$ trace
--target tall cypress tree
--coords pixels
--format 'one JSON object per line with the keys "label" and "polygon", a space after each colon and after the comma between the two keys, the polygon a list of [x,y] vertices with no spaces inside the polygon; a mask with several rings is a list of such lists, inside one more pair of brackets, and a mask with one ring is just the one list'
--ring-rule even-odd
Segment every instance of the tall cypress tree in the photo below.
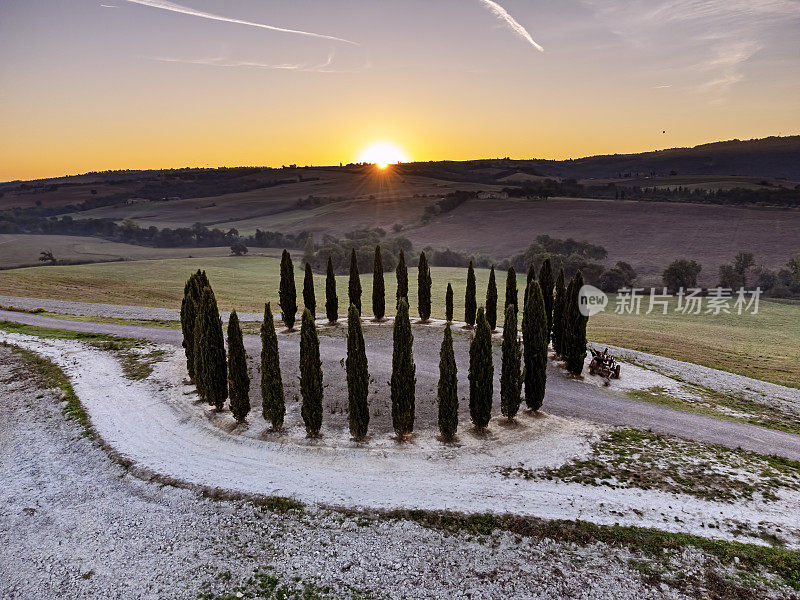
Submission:
{"label": "tall cypress tree", "polygon": [[230,316],[228,324],[228,373],[229,379],[228,383],[230,399],[230,409],[236,421],[243,422],[250,410],[250,401],[249,397],[250,379],[247,366],[247,356],[243,341],[243,337],[237,313],[233,311]]}
{"label": "tall cypress tree", "polygon": [[476,318],[477,303],[476,298],[476,284],[473,261],[471,260],[468,268],[466,289],[465,296],[465,321],[468,328],[472,328],[475,324]]}
{"label": "tall cypress tree", "polygon": [[354,247],[351,251],[349,270],[349,284],[348,288],[349,296],[349,303],[357,308],[360,316],[362,309],[362,305],[361,301],[362,291],[357,256]]}
{"label": "tall cypress tree", "polygon": [[554,278],[552,268],[551,258],[548,255],[544,260],[540,269],[539,276],[539,281],[544,301],[545,311],[547,319],[547,339],[549,344],[551,331],[552,331],[554,298],[553,294],[554,288]]}
{"label": "tall cypress tree", "polygon": [[448,283],[446,292],[446,296],[445,300],[446,302],[446,319],[447,323],[452,322],[453,318],[453,291],[452,287],[450,283]]}
{"label": "tall cypress tree", "polygon": [[482,307],[477,310],[475,335],[470,347],[469,381],[470,385],[470,416],[475,427],[479,430],[485,429],[490,420],[493,397],[493,370],[491,332]]}
{"label": "tall cypress tree", "polygon": [[227,365],[222,324],[214,294],[209,286],[204,286],[194,334],[195,348],[194,354],[195,362],[195,371],[197,390],[203,399],[218,410],[222,410],[228,393],[227,376]]}
{"label": "tall cypress tree", "polygon": [[307,262],[305,266],[305,271],[303,287],[303,298],[304,308],[306,308],[314,315],[316,315],[316,300],[313,275],[311,265]]}
{"label": "tall cypress tree", "polygon": [[426,324],[429,321],[431,313],[431,288],[432,284],[431,275],[426,256],[424,251],[420,254],[418,268],[418,308],[421,321]]}
{"label": "tall cypress tree", "polygon": [[509,305],[513,305],[516,312],[518,309],[518,295],[516,278],[516,274],[512,265],[507,273],[505,296],[504,313]]}
{"label": "tall cypress tree", "polygon": [[521,401],[521,353],[517,333],[517,308],[512,302],[506,306],[503,330],[501,379],[501,413],[510,420],[517,414]]}
{"label": "tall cypress tree", "polygon": [[282,428],[286,410],[279,357],[278,341],[274,324],[274,319],[269,302],[265,306],[264,318],[261,328],[261,382],[262,404],[262,415],[264,419],[270,421],[274,430],[278,430]]}
{"label": "tall cypress tree", "polygon": [[323,379],[319,348],[319,341],[314,320],[309,311],[305,310],[302,317],[300,347],[300,387],[302,400],[301,415],[305,425],[308,437],[318,437],[321,428],[323,415]]}
{"label": "tall cypress tree", "polygon": [[563,351],[562,343],[563,333],[563,323],[564,309],[566,301],[566,291],[564,277],[564,270],[562,266],[559,270],[556,282],[555,289],[555,296],[553,308],[552,329],[552,334],[553,348],[556,355],[560,356]]}
{"label": "tall cypress tree", "polygon": [[368,392],[369,377],[364,338],[361,325],[360,314],[356,306],[351,304],[348,313],[347,353],[346,364],[346,375],[348,391],[349,409],[349,425],[351,436],[357,440],[363,440],[367,433],[369,421]]}
{"label": "tall cypress tree", "polygon": [[375,252],[373,274],[372,303],[373,312],[375,320],[380,321],[385,317],[385,292],[384,273],[381,249],[380,245],[376,245]]}
{"label": "tall cypress tree", "polygon": [[582,373],[586,352],[586,327],[588,318],[581,314],[579,307],[579,292],[584,283],[582,274],[579,270],[570,283],[567,291],[563,322],[562,354],[565,361],[567,370],[574,375],[578,376]]}
{"label": "tall cypress tree", "polygon": [[439,366],[440,376],[438,386],[438,424],[442,437],[447,441],[452,440],[456,433],[458,424],[458,401],[457,378],[457,369],[454,354],[451,328],[449,322],[446,326],[440,352],[440,362]]}
{"label": "tall cypress tree", "polygon": [[525,402],[529,409],[536,411],[541,407],[545,393],[546,381],[547,353],[547,340],[546,331],[547,323],[543,299],[539,282],[535,280],[528,286],[526,308],[527,312],[524,317],[523,324],[524,366]]}
{"label": "tall cypress tree", "polygon": [[401,439],[412,433],[415,415],[415,397],[416,371],[413,356],[413,337],[409,317],[409,307],[405,298],[400,298],[393,331],[393,344],[392,371],[390,383],[392,407],[392,415],[393,429]]}
{"label": "tall cypress tree", "polygon": [[497,304],[498,296],[494,266],[492,265],[490,272],[489,280],[487,289],[485,309],[485,315],[491,331],[493,332],[496,328],[497,322]]}
{"label": "tall cypress tree", "polygon": [[522,322],[521,327],[524,328],[524,320],[527,313],[527,308],[526,304],[528,296],[527,296],[530,285],[536,278],[536,271],[535,267],[532,263],[528,269],[526,277],[526,285],[525,289],[523,293],[523,311]]}
{"label": "tall cypress tree", "polygon": [[296,319],[297,307],[297,302],[294,275],[294,269],[291,257],[287,250],[283,250],[281,262],[281,274],[279,292],[279,300],[282,313],[282,319],[288,330],[292,330]]}
{"label": "tall cypress tree", "polygon": [[187,369],[190,381],[194,381],[195,376],[194,365],[194,334],[195,324],[199,306],[200,299],[199,270],[196,274],[192,274],[185,285],[183,298],[180,311],[180,317],[183,340],[182,344],[186,358]]}
{"label": "tall cypress tree", "polygon": [[399,310],[400,300],[404,298],[408,305],[408,273],[405,258],[404,251],[401,249],[397,267],[396,268],[396,273],[397,289],[396,293],[397,301],[397,307]]}
{"label": "tall cypress tree", "polygon": [[336,285],[336,280],[331,257],[329,256],[327,265],[326,286],[326,315],[329,323],[336,323],[338,320],[338,299]]}

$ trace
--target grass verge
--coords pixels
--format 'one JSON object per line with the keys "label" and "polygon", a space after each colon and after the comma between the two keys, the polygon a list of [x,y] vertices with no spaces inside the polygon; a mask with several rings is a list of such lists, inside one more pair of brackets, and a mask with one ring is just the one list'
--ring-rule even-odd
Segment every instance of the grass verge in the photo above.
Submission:
{"label": "grass verge", "polygon": [[164,350],[154,350],[146,352],[146,344],[140,340],[102,334],[81,332],[62,329],[36,326],[7,321],[0,321],[0,329],[10,333],[16,333],[49,339],[75,340],[89,344],[97,348],[114,353],[120,360],[124,375],[129,379],[136,380],[144,379],[151,374],[155,363],[163,359]]}
{"label": "grass verge", "polygon": [[762,455],[749,451],[687,441],[638,430],[617,430],[609,433],[593,445],[591,456],[587,459],[571,461],[559,467],[542,470],[528,470],[521,467],[501,469],[501,475],[508,477],[520,477],[525,479],[546,478],[587,485],[620,488],[654,489],[697,497],[704,500],[730,502],[759,497],[765,502],[778,500],[780,489],[800,490],[800,462],[779,457]]}

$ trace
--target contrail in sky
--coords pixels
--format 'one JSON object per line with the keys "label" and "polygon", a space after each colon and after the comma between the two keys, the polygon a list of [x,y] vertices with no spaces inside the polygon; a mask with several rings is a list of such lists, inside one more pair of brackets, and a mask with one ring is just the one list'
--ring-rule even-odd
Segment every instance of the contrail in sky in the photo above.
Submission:
{"label": "contrail in sky", "polygon": [[244,25],[281,32],[295,34],[317,38],[336,41],[356,45],[359,43],[333,36],[304,31],[278,27],[250,21],[236,19],[200,11],[165,0],[126,0],[127,2],[161,9],[173,12],[194,16],[206,19]]}
{"label": "contrail in sky", "polygon": [[495,16],[502,20],[516,33],[531,44],[534,47],[541,52],[544,51],[543,47],[534,41],[532,37],[526,29],[518,22],[501,6],[498,3],[491,0],[480,0]]}

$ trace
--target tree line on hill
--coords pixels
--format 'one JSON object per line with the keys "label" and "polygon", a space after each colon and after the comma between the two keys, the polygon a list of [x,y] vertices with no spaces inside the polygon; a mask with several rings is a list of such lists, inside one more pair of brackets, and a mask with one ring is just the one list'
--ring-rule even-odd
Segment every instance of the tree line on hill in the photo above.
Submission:
{"label": "tree line on hill", "polygon": [[682,202],[727,205],[750,205],[795,208],[800,207],[800,185],[791,188],[775,187],[766,181],[762,182],[762,187],[755,189],[745,188],[715,189],[688,188],[681,186],[660,186],[644,187],[618,184],[613,182],[596,185],[586,185],[578,183],[575,179],[566,178],[561,181],[549,178],[532,181],[526,181],[517,186],[502,189],[511,197],[532,197],[546,199],[552,197],[565,197],[607,199],[634,200],[657,202]]}
{"label": "tree line on hill", "polygon": [[[579,271],[566,286],[563,268],[554,279],[551,261],[546,258],[538,271],[530,266],[520,311],[515,270],[511,269],[507,275],[504,300],[500,390],[502,416],[513,420],[523,401],[532,412],[540,409],[544,400],[549,342],[570,373],[580,376],[585,362],[587,318],[580,313],[578,293],[584,281]],[[228,396],[231,413],[239,423],[245,420],[250,410],[250,379],[242,333],[236,311],[232,312],[228,324],[226,354],[222,323],[214,295],[205,272],[199,270],[186,281],[181,309],[181,322],[188,373],[201,398],[221,411]],[[492,418],[494,371],[491,335],[498,321],[498,290],[492,269],[484,304],[478,308],[474,267],[469,264],[465,300],[465,327],[474,331],[469,351],[469,415],[476,430],[484,430]],[[390,386],[392,427],[400,440],[409,437],[415,428],[416,372],[408,296],[408,270],[402,249],[395,270],[398,282],[393,333],[393,350]],[[353,438],[363,442],[369,431],[368,387],[370,380],[362,324],[362,290],[356,252],[352,248],[349,268],[346,371],[349,427]],[[302,418],[308,437],[319,437],[323,418],[323,375],[315,317],[316,305],[312,267],[306,262],[302,294],[305,306],[301,316],[299,364]],[[262,415],[276,431],[282,429],[286,411],[275,322],[270,304],[266,304],[261,330],[260,380],[262,397]],[[453,320],[453,289],[449,283],[445,298],[447,318],[440,351],[439,380],[437,391],[438,427],[444,441],[453,440],[458,428],[458,379],[451,327]],[[282,321],[290,332],[295,327],[298,306],[292,259],[285,249],[282,256],[279,297]],[[384,321],[386,304],[381,245],[374,247],[372,308],[375,321]],[[418,258],[418,310],[421,323],[428,323],[431,315],[431,273],[424,251]],[[330,324],[336,324],[341,316],[331,260],[327,267],[325,313]],[[521,345],[519,339],[521,311]]]}

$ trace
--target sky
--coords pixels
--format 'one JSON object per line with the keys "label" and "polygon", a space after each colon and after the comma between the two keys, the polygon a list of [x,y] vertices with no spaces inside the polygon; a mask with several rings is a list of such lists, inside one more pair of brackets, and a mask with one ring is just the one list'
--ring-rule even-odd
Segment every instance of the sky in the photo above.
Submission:
{"label": "sky", "polygon": [[635,152],[736,138],[800,134],[800,0],[201,0],[0,0],[0,180],[28,179],[103,170],[235,165],[336,164],[358,160],[364,148],[379,143],[396,145],[411,160],[457,160],[495,157],[564,159],[597,154]]}

